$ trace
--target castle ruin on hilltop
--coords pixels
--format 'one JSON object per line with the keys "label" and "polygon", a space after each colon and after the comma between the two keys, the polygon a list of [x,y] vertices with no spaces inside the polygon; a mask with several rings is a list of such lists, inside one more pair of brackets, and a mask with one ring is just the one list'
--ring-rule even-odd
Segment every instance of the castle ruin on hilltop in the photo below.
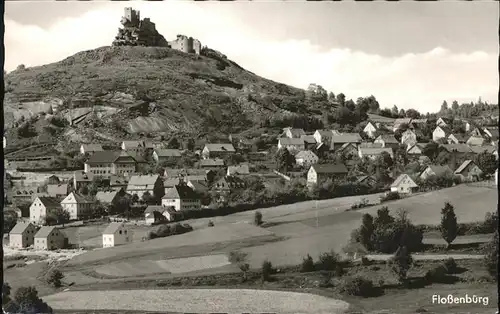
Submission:
{"label": "castle ruin on hilltop", "polygon": [[121,20],[123,28],[119,28],[112,45],[115,46],[138,46],[161,47],[167,47],[187,53],[191,53],[200,54],[203,48],[200,41],[196,39],[182,35],[177,35],[176,39],[172,41],[168,41],[157,31],[154,23],[148,18],[140,19],[140,11],[135,10],[130,7],[124,8],[124,15]]}

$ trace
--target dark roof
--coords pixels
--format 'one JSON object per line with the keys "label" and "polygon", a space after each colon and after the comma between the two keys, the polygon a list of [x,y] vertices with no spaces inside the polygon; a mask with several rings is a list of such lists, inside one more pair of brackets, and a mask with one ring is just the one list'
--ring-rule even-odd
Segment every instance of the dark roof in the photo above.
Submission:
{"label": "dark roof", "polygon": [[38,198],[46,208],[58,208],[62,205],[60,205],[60,201],[56,198],[52,197],[48,197],[40,196]]}
{"label": "dark roof", "polygon": [[214,167],[219,166],[224,166],[224,160],[220,159],[201,159],[199,163],[200,166],[210,166]]}
{"label": "dark roof", "polygon": [[184,184],[178,184],[176,185],[172,188],[168,190],[163,198],[164,199],[196,199],[198,198],[198,194],[190,187],[183,183]]}
{"label": "dark roof", "polygon": [[54,226],[42,226],[39,231],[35,234],[35,238],[47,238],[51,232],[58,229]]}
{"label": "dark roof", "polygon": [[226,143],[207,143],[209,144],[205,144],[205,148],[206,148],[211,152],[235,152],[235,150],[232,144]]}
{"label": "dark roof", "polygon": [[93,203],[93,201],[80,194],[75,192],[71,192],[65,199],[70,195],[74,195],[75,201],[78,203]]}
{"label": "dark roof", "polygon": [[82,144],[82,148],[83,147],[85,151],[90,152],[104,151],[103,150],[103,148],[101,144]]}
{"label": "dark roof", "polygon": [[195,191],[198,190],[199,190],[203,191],[208,189],[208,182],[204,180],[189,180],[189,182],[188,183],[192,185]]}
{"label": "dark roof", "polygon": [[116,190],[114,191],[101,191],[97,192],[96,197],[96,199],[103,203],[111,203],[114,199],[120,190]]}
{"label": "dark roof", "polygon": [[334,135],[331,137],[331,141],[332,145],[334,143],[359,143],[363,140],[362,139],[359,134],[355,133],[351,133],[349,134]]}
{"label": "dark roof", "polygon": [[145,209],[144,214],[146,214],[156,212],[160,212],[160,213],[164,212],[166,208],[160,205],[150,205]]}
{"label": "dark roof", "polygon": [[30,223],[20,222],[18,222],[10,232],[9,234],[21,234],[27,229],[29,225],[30,225],[34,226]]}
{"label": "dark roof", "polygon": [[393,135],[387,134],[382,134],[384,135],[380,135],[377,139],[383,140],[386,143],[399,144],[399,143]]}
{"label": "dark roof", "polygon": [[86,173],[82,171],[75,171],[74,173],[74,177],[76,181],[91,182],[94,176],[94,174],[92,173]]}
{"label": "dark roof", "polygon": [[110,185],[127,185],[129,181],[129,178],[124,176],[122,176],[112,175],[110,178]]}
{"label": "dark roof", "polygon": [[60,195],[66,195],[68,191],[69,185],[70,184],[64,183],[62,184],[48,184],[47,187],[47,193],[50,195],[55,195],[53,194]]}
{"label": "dark roof", "polygon": [[465,167],[468,167],[470,163],[474,164],[475,163],[471,160],[465,160],[455,172],[455,174],[458,174],[462,172],[467,168]]}
{"label": "dark roof", "polygon": [[310,166],[318,173],[339,173],[343,174],[348,172],[348,170],[344,164],[340,163],[338,164],[317,164]]}
{"label": "dark roof", "polygon": [[452,136],[453,134],[453,137],[457,139],[459,142],[460,143],[465,143],[466,141],[466,137],[463,135],[459,133],[450,133],[448,137]]}
{"label": "dark roof", "polygon": [[439,146],[450,152],[451,152],[455,151],[461,153],[468,153],[472,152],[468,145],[464,144],[443,144]]}
{"label": "dark roof", "polygon": [[436,176],[439,176],[448,172],[451,172],[451,169],[446,165],[443,166],[439,165],[429,165],[428,167],[433,171]]}
{"label": "dark roof", "polygon": [[91,164],[94,163],[113,163],[117,158],[120,155],[121,151],[114,151],[108,150],[110,151],[97,151],[89,157],[87,161],[86,162]]}
{"label": "dark roof", "polygon": [[278,138],[279,143],[281,143],[281,145],[303,145],[305,144],[305,140],[302,138],[294,138],[280,137],[282,138]]}
{"label": "dark roof", "polygon": [[300,138],[304,140],[305,143],[312,144],[316,144],[316,140],[313,135],[301,135],[301,137]]}
{"label": "dark roof", "polygon": [[180,150],[178,149],[155,149],[154,151],[158,157],[181,157],[182,155]]}

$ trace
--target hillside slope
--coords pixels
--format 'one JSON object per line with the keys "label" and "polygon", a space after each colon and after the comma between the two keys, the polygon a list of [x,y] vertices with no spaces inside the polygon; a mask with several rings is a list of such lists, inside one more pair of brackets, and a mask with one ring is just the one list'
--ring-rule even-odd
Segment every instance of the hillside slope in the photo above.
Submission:
{"label": "hillside slope", "polygon": [[[53,107],[55,114],[69,117],[79,123],[73,126],[84,136],[91,131],[105,138],[133,136],[139,133],[207,133],[215,131],[236,133],[260,124],[265,118],[278,117],[290,113],[290,105],[282,109],[283,105],[305,101],[305,91],[260,77],[248,71],[216,52],[204,55],[187,54],[170,48],[148,47],[126,47],[104,47],[78,53],[59,62],[41,66],[17,70],[7,74],[5,78],[6,90],[4,109],[7,129],[20,115],[29,116]],[[95,108],[91,114],[83,108]],[[309,108],[300,108],[303,113],[309,112]],[[87,116],[82,116],[84,110]]]}

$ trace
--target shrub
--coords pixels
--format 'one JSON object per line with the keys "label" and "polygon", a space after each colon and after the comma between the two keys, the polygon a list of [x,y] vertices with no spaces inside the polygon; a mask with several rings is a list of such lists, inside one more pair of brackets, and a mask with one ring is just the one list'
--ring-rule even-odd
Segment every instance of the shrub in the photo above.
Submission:
{"label": "shrub", "polygon": [[156,233],[153,231],[149,231],[147,234],[146,238],[149,239],[154,239],[158,237]]}
{"label": "shrub", "polygon": [[172,231],[170,225],[162,225],[160,226],[159,226],[156,232],[155,231],[157,237],[165,237],[170,235]]}
{"label": "shrub", "polygon": [[371,265],[371,261],[369,259],[364,256],[361,259],[361,263],[363,266],[367,266]]}
{"label": "shrub", "polygon": [[262,213],[260,211],[256,211],[254,217],[254,223],[255,225],[260,226],[261,225],[263,221],[262,218]]}
{"label": "shrub", "polygon": [[62,285],[61,281],[64,277],[63,273],[59,270],[55,269],[52,269],[47,273],[46,278],[47,283],[52,285],[57,288],[58,288]]}
{"label": "shrub", "polygon": [[312,257],[308,254],[305,258],[304,256],[301,266],[301,272],[310,272],[315,271],[315,267],[314,262]]}
{"label": "shrub", "polygon": [[20,287],[14,292],[13,299],[15,303],[16,310],[9,312],[26,313],[53,313],[53,309],[49,306],[38,297],[38,292],[35,287]]}
{"label": "shrub", "polygon": [[342,283],[341,290],[343,292],[353,296],[360,296],[364,297],[371,296],[374,292],[374,286],[372,281],[358,276],[353,277],[349,277]]}
{"label": "shrub", "polygon": [[208,225],[208,227],[213,227],[214,225],[213,221],[211,220],[209,220]]}
{"label": "shrub", "polygon": [[444,263],[443,265],[446,269],[448,274],[452,274],[456,272],[457,270],[457,265],[454,259],[452,258],[448,258]]}
{"label": "shrub", "polygon": [[400,247],[396,252],[394,256],[391,260],[392,268],[393,272],[397,275],[399,281],[403,284],[406,280],[408,271],[411,267],[413,260],[411,255],[409,251],[406,247]]}
{"label": "shrub", "polygon": [[331,271],[335,270],[336,267],[340,259],[339,255],[333,251],[329,252],[327,252],[320,254],[318,262],[318,268],[321,270]]}
{"label": "shrub", "polygon": [[234,264],[240,264],[246,261],[247,255],[246,253],[235,251],[231,251],[229,254],[229,262],[233,263]]}
{"label": "shrub", "polygon": [[271,261],[265,260],[262,265],[262,279],[265,281],[270,281],[271,277],[271,275],[274,271]]}
{"label": "shrub", "polygon": [[439,265],[427,271],[424,277],[425,280],[429,283],[435,282],[439,282],[443,280],[446,277],[447,271],[446,267],[443,265]]}
{"label": "shrub", "polygon": [[400,195],[396,192],[389,192],[380,198],[382,203],[387,201],[400,199]]}
{"label": "shrub", "polygon": [[498,281],[498,265],[497,267],[498,260],[499,238],[499,232],[497,231],[494,235],[492,241],[486,246],[485,253],[485,263],[488,271],[491,276]]}

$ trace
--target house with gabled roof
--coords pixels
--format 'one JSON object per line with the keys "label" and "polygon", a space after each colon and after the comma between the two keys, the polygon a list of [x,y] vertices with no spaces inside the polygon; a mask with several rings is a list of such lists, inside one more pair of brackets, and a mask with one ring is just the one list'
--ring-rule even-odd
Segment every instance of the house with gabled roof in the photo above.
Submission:
{"label": "house with gabled roof", "polygon": [[124,140],[121,145],[121,149],[125,151],[138,152],[144,151],[146,149],[146,145],[144,141],[140,140]]}
{"label": "house with gabled roof", "polygon": [[41,196],[36,198],[30,206],[30,217],[29,221],[36,224],[40,224],[44,223],[45,218],[49,213],[62,209],[59,199],[52,197],[45,197]]}
{"label": "house with gabled roof", "polygon": [[418,136],[417,133],[422,133],[420,132],[419,132],[415,129],[408,129],[402,133],[401,136],[401,144],[408,145],[406,146],[415,144],[418,142],[418,138],[420,134]]}
{"label": "house with gabled roof", "polygon": [[407,148],[407,155],[414,157],[418,157],[422,155],[424,149],[427,144],[425,143],[415,143],[417,144],[409,145]]}
{"label": "house with gabled roof", "polygon": [[348,175],[348,170],[345,165],[341,163],[336,164],[316,164],[311,166],[307,174],[307,181],[308,185],[313,185],[329,179],[334,180],[344,178]]}
{"label": "house with gabled roof", "polygon": [[281,135],[282,137],[293,138],[300,138],[304,135],[306,135],[305,131],[303,129],[287,127],[285,128],[283,128],[283,132]]}
{"label": "house with gabled roof", "polygon": [[445,126],[441,126],[437,125],[433,132],[432,138],[434,142],[438,142],[437,141],[444,138],[445,139],[447,138],[450,133],[451,135],[451,129]]}
{"label": "house with gabled roof", "polygon": [[340,147],[337,151],[349,159],[353,157],[358,155],[358,147],[356,144],[352,143],[346,143]]}
{"label": "house with gabled roof", "polygon": [[499,128],[497,127],[487,127],[483,130],[485,134],[490,140],[490,141],[494,141],[499,139]]}
{"label": "house with gabled roof", "polygon": [[393,132],[394,132],[403,126],[405,124],[409,126],[412,120],[411,118],[399,118],[394,120],[393,128]]}
{"label": "house with gabled roof", "polygon": [[80,147],[80,152],[82,155],[87,154],[92,154],[98,151],[104,151],[104,150],[101,144],[82,144]]}
{"label": "house with gabled roof", "polygon": [[285,137],[281,138],[278,138],[278,147],[277,145],[278,150],[285,148],[292,152],[296,152],[300,151],[305,150],[305,142],[303,139],[299,138],[290,138]]}
{"label": "house with gabled roof", "polygon": [[90,216],[92,211],[92,207],[95,203],[94,201],[76,192],[72,192],[64,198],[60,203],[63,209],[70,213],[70,220],[78,220]]}
{"label": "house with gabled roof", "polygon": [[244,163],[241,164],[232,166],[228,166],[227,171],[227,176],[236,175],[249,175],[250,173],[250,169],[248,164]]}
{"label": "house with gabled roof", "polygon": [[63,249],[67,243],[67,239],[65,235],[59,229],[54,226],[42,226],[34,236],[34,248],[38,250],[48,250]]}
{"label": "house with gabled roof", "polygon": [[365,127],[364,126],[363,131],[368,137],[373,138],[375,133],[379,129],[376,126],[376,124],[369,121]]}
{"label": "house with gabled roof", "polygon": [[437,126],[446,127],[450,125],[451,124],[451,120],[447,118],[441,117],[436,121],[436,124]]}
{"label": "house with gabled roof", "polygon": [[393,135],[388,134],[384,134],[379,136],[374,140],[374,143],[378,143],[382,144],[382,147],[387,148],[391,148],[394,150],[398,148],[399,147],[399,143]]}
{"label": "house with gabled roof", "polygon": [[295,156],[296,164],[302,166],[310,166],[310,165],[318,163],[319,159],[317,155],[313,152],[309,150],[299,151]]}
{"label": "house with gabled roof", "polygon": [[452,175],[453,173],[449,166],[445,165],[429,165],[420,175],[420,179],[422,180],[426,180],[434,176],[439,177],[448,175]]}
{"label": "house with gabled roof", "polygon": [[208,191],[209,190],[209,186],[207,181],[205,180],[197,180],[193,179],[188,181],[187,184],[190,187],[196,192],[200,193],[204,193]]}
{"label": "house with gabled roof", "polygon": [[360,176],[356,176],[356,184],[362,184],[367,186],[372,187],[376,185],[377,181],[375,177],[370,175],[358,175]]}
{"label": "house with gabled roof", "polygon": [[92,181],[95,175],[91,172],[85,173],[87,172],[81,171],[75,171],[73,177],[73,187],[77,190],[81,189],[84,186],[88,186]]}
{"label": "house with gabled roof", "polygon": [[317,144],[316,140],[313,135],[303,135],[300,137],[303,141],[304,139],[304,144],[306,149],[310,149],[314,148]]}
{"label": "house with gabled roof", "polygon": [[233,145],[229,143],[207,143],[204,147],[201,154],[202,154],[203,159],[218,158],[223,158],[231,155],[235,153],[235,149]]}
{"label": "house with gabled roof", "polygon": [[151,195],[159,199],[164,196],[164,190],[163,181],[158,174],[152,174],[150,175],[135,175],[131,176],[126,189],[126,192],[131,195],[137,195],[141,199],[143,195],[147,192]]}
{"label": "house with gabled roof", "polygon": [[39,192],[39,189],[36,187],[23,187],[21,188],[14,188],[12,191],[12,195],[11,195],[13,202],[17,204],[22,203],[30,203],[34,201],[38,196],[48,196],[48,194],[46,193]]}
{"label": "house with gabled roof", "polygon": [[485,139],[482,137],[471,136],[466,142],[467,145],[472,146],[481,146],[485,144]]}
{"label": "house with gabled roof", "polygon": [[397,177],[395,181],[391,184],[391,192],[396,192],[399,194],[404,195],[408,195],[413,193],[417,191],[418,190],[418,186],[411,177],[407,174],[401,174],[401,175]]}
{"label": "house with gabled roof", "polygon": [[110,178],[110,186],[109,184],[110,189],[114,190],[122,188],[125,189],[128,185],[129,180],[130,178],[129,176],[119,175],[111,175]]}
{"label": "house with gabled roof", "polygon": [[471,151],[475,154],[479,154],[485,152],[495,155],[495,156],[498,160],[498,151],[497,147],[490,145],[485,145],[483,146],[471,146],[469,147]]}
{"label": "house with gabled roof", "polygon": [[97,201],[98,201],[103,204],[109,205],[112,204],[116,204],[118,201],[120,199],[126,195],[125,189],[122,187],[120,188],[115,190],[107,191],[98,191],[95,197]]}
{"label": "house with gabled roof", "polygon": [[153,224],[158,223],[164,221],[170,221],[168,222],[176,221],[181,216],[179,212],[175,211],[174,207],[166,207],[158,205],[148,205],[144,212],[145,220],[147,224]]}
{"label": "house with gabled roof", "polygon": [[105,177],[108,177],[113,174],[116,175],[128,175],[137,172],[139,164],[145,163],[144,159],[138,155],[132,152],[120,151],[104,151],[100,152],[96,152],[89,157],[84,166],[84,173],[91,173]]}
{"label": "house with gabled roof", "polygon": [[439,150],[444,150],[450,153],[454,154],[458,157],[462,157],[464,155],[472,152],[471,148],[468,145],[464,144],[443,144],[439,145]]}
{"label": "house with gabled roof", "polygon": [[165,194],[162,199],[162,206],[166,207],[173,206],[176,211],[189,210],[197,210],[201,209],[201,201],[199,195],[190,187],[184,182],[180,181],[177,185],[167,190]]}
{"label": "house with gabled roof", "polygon": [[362,140],[361,136],[357,133],[344,133],[340,135],[335,135],[331,137],[330,145],[329,145],[331,150],[336,150],[343,146],[344,144],[349,143],[355,144],[357,147],[362,141]]}
{"label": "house with gabled roof", "polygon": [[457,169],[454,173],[456,175],[460,177],[462,181],[478,181],[481,176],[483,172],[472,160],[465,160]]}
{"label": "house with gabled roof", "polygon": [[104,231],[102,236],[103,238],[103,248],[112,247],[120,245],[128,244],[133,242],[133,233],[130,227],[120,222],[111,222],[108,226]]}
{"label": "house with gabled roof", "polygon": [[321,143],[323,143],[330,144],[331,140],[331,137],[335,135],[339,135],[341,134],[337,131],[331,130],[323,130],[317,129],[313,135],[313,136],[318,144]]}
{"label": "house with gabled roof", "polygon": [[182,155],[181,150],[177,149],[162,149],[156,148],[158,149],[154,149],[152,156],[154,160],[158,163],[169,162],[167,161],[177,160],[181,159]]}
{"label": "house with gabled roof", "polygon": [[224,167],[225,165],[225,163],[223,159],[217,158],[210,159],[212,158],[208,159],[203,159],[198,162],[198,165],[201,169],[205,170],[210,169],[217,170]]}
{"label": "house with gabled roof", "polygon": [[24,222],[18,222],[10,232],[9,235],[9,246],[15,248],[25,248],[31,246],[34,242],[34,237],[37,231],[36,227],[33,224]]}
{"label": "house with gabled roof", "polygon": [[227,176],[223,177],[217,181],[212,185],[212,190],[221,194],[226,195],[236,190],[240,190],[245,188],[246,187],[246,183],[240,178],[236,176]]}
{"label": "house with gabled roof", "polygon": [[382,155],[384,152],[388,154],[393,158],[394,158],[394,154],[392,148],[388,147],[376,148],[360,147],[358,150],[358,154],[359,158],[363,158],[366,157],[370,159],[375,159]]}
{"label": "house with gabled roof", "polygon": [[59,184],[48,184],[47,187],[47,192],[50,197],[61,198],[59,197],[64,197],[69,193],[70,189],[70,187],[68,183],[63,183]]}
{"label": "house with gabled roof", "polygon": [[448,135],[447,140],[448,144],[461,144],[466,143],[467,140],[466,137],[459,133],[452,133]]}

